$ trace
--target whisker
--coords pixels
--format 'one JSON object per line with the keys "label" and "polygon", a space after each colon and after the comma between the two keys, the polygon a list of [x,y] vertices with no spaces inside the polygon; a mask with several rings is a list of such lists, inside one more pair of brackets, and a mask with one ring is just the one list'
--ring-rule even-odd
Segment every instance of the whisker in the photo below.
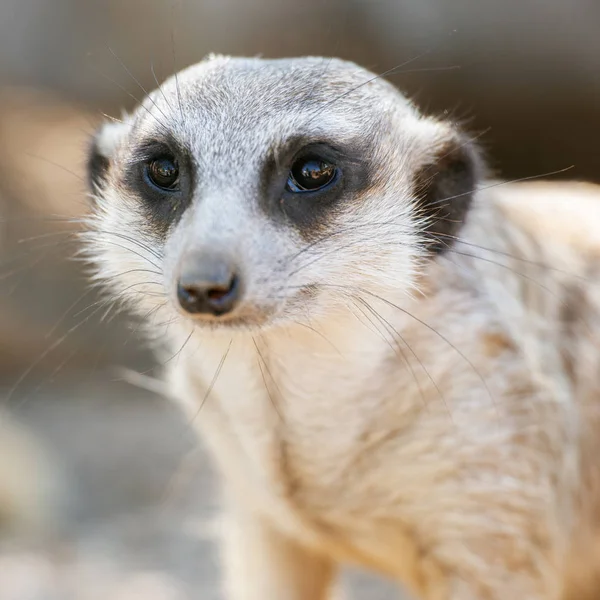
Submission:
{"label": "whisker", "polygon": [[491,400],[497,412],[497,404],[489,386],[481,373],[470,359],[444,335],[426,322],[413,314],[409,311],[394,303],[380,295],[363,288],[357,286],[355,287],[343,285],[329,284],[322,283],[321,286],[329,288],[343,290],[353,292],[359,291],[360,293],[365,294],[378,299],[389,306],[403,313],[426,328],[443,341],[457,353],[470,367],[482,384]]}
{"label": "whisker", "polygon": [[[316,246],[338,236],[345,235],[366,227],[380,227],[392,225],[400,226],[400,224],[392,222],[369,222],[367,223],[362,223],[340,229],[330,232],[311,242],[290,257],[282,259],[287,264],[295,260],[300,256]],[[407,225],[403,227],[408,231],[412,231],[413,227]]]}
{"label": "whisker", "polygon": [[168,117],[160,108],[156,103],[149,93],[145,88],[133,74],[116,53],[111,47],[107,45],[108,50],[112,55],[119,63],[126,73],[129,75],[142,91],[145,95],[145,96],[162,115],[168,122]]}
{"label": "whisker", "polygon": [[[25,252],[18,253],[4,261],[0,266],[0,267],[4,267],[28,257],[40,250],[45,250],[67,246],[75,243],[77,234],[73,233],[70,236],[67,231],[60,234],[68,236],[64,239],[38,245],[32,246]],[[37,239],[42,239],[51,237],[53,236],[39,236],[39,238],[35,237],[30,240],[25,241],[37,241]],[[18,241],[17,244],[23,245],[25,242]]]}
{"label": "whisker", "polygon": [[[350,304],[346,304],[346,307],[352,315],[358,322],[362,326],[378,335],[382,336],[381,332],[375,327],[369,318],[366,323],[362,320],[360,316],[356,314],[355,310],[353,308]],[[354,307],[361,313],[364,318],[367,318],[364,311],[357,304],[357,300],[351,297],[350,301]]]}
{"label": "whisker", "polygon": [[125,124],[122,120],[115,117],[107,114],[99,110],[98,109],[98,113],[105,119],[107,119],[115,123]]}
{"label": "whisker", "polygon": [[[324,258],[347,248],[352,248],[362,242],[371,241],[371,238],[365,238],[362,240],[355,240],[349,243],[329,250],[318,255],[311,260],[299,266],[288,274],[288,278],[298,274],[298,273]],[[395,241],[388,243],[379,243],[379,247],[386,245],[402,246],[409,247],[407,244],[403,244],[402,242]]]}
{"label": "whisker", "polygon": [[326,342],[341,356],[342,354],[340,350],[321,332],[315,328],[307,324],[300,321],[294,320],[293,322],[297,325],[305,328],[313,332],[320,337]]}
{"label": "whisker", "polygon": [[493,404],[497,411],[497,405],[494,397],[485,379],[470,359],[445,336],[438,331],[433,327],[421,319],[420,319],[408,311],[379,295],[363,289],[361,291],[379,299],[390,306],[402,312],[425,327],[441,339],[463,358],[480,380],[483,385]]}
{"label": "whisker", "polygon": [[270,399],[271,403],[279,418],[283,422],[284,420],[283,415],[277,403],[274,399],[266,380],[266,379],[261,361],[271,380],[277,389],[280,398],[284,398],[270,370],[266,361],[259,348],[254,335],[252,338],[257,354],[257,361],[267,393]]}
{"label": "whisker", "polygon": [[87,185],[86,180],[80,175],[71,170],[64,166],[52,160],[42,156],[28,152],[23,152],[24,155],[47,163],[58,168],[63,171],[71,175],[81,182]]}
{"label": "whisker", "polygon": [[170,362],[175,359],[179,357],[179,356],[186,346],[192,337],[195,330],[193,325],[192,328],[189,334],[184,342],[177,352],[174,354],[168,359],[163,363],[162,362],[161,366],[165,366]]}
{"label": "whisker", "polygon": [[556,298],[556,294],[546,286],[541,283],[532,277],[509,266],[491,259],[483,257],[473,254],[456,250],[457,249],[449,248],[448,251],[455,254],[480,260],[487,263],[497,266],[512,272],[518,276],[536,285]]}
{"label": "whisker", "polygon": [[[363,223],[349,227],[344,228],[325,234],[320,238],[308,244],[298,251],[291,255],[280,260],[279,262],[286,265],[292,262],[311,249],[336,237],[345,235],[363,228],[373,228],[377,227],[386,228],[390,228],[402,231],[412,232],[414,227],[391,221],[386,222],[379,222]],[[507,257],[522,263],[536,266],[541,269],[545,269],[571,276],[581,280],[587,279],[578,274],[563,270],[541,262],[528,259],[500,250],[468,242],[457,236],[441,233],[431,233],[430,236],[436,240],[440,237],[445,238],[456,243],[475,248],[494,254]],[[395,241],[390,244],[396,244],[400,245],[401,241]],[[449,242],[447,246],[450,251],[453,248]],[[357,244],[361,240],[355,240]]]}
{"label": "whisker", "polygon": [[80,217],[75,217],[62,215],[50,214],[49,215],[21,216],[16,216],[8,218],[0,217],[0,223],[27,222],[50,222],[52,223],[57,222],[64,223],[83,224],[85,221]]}
{"label": "whisker", "polygon": [[215,385],[224,365],[232,345],[234,339],[231,339],[227,348],[217,367],[215,374],[204,396],[196,413],[193,418],[190,422],[190,426],[192,425],[200,413]]}
{"label": "whisker", "polygon": [[[15,268],[0,274],[0,281],[8,279],[29,269],[33,268],[44,261],[50,258],[47,252],[35,256],[35,259],[26,265]],[[3,268],[28,258],[35,254],[38,251],[57,247],[63,244],[59,243],[51,243],[39,246],[34,249],[22,254],[13,257],[5,261],[0,267]]]}
{"label": "whisker", "polygon": [[[439,387],[419,357],[405,339],[391,323],[362,298],[358,299],[384,324],[386,325],[389,331],[399,339],[400,339],[420,365],[422,369],[433,385],[441,399],[451,420],[453,420],[452,415],[448,407],[446,400]],[[423,406],[427,409],[429,409],[428,403],[425,400],[423,389],[411,363],[401,349],[397,341],[396,344],[401,353],[401,357],[409,369],[418,388],[422,401]]]}
{"label": "whisker", "polygon": [[333,60],[333,56],[327,60],[323,59],[323,62],[325,62],[325,66],[319,74],[315,79],[307,96],[304,101],[307,105],[312,97],[316,88],[317,84],[321,82],[322,79],[325,75],[331,64]]}
{"label": "whisker", "polygon": [[[126,345],[130,341],[132,337],[138,333],[142,328],[151,326],[160,327],[167,324],[165,323],[160,323],[156,324],[152,322],[148,323],[148,320],[154,318],[159,311],[168,306],[168,302],[164,302],[154,307],[139,319],[139,322],[135,328],[131,332],[127,339],[125,340],[124,345]],[[169,320],[168,323],[172,323],[172,320]]]}
{"label": "whisker", "polygon": [[[120,306],[120,302],[123,298],[122,294],[115,296],[102,298],[88,305],[76,313],[73,317],[75,319],[89,311],[91,309],[98,307],[98,309],[107,308],[109,312],[114,308],[118,311],[117,307]],[[99,321],[102,322],[103,318],[104,317],[100,317]]]}
{"label": "whisker", "polygon": [[[307,105],[311,98],[312,98],[317,85],[324,77],[330,67],[333,60],[334,56],[336,56],[340,45],[341,39],[339,36],[335,45],[335,47],[332,55],[326,62],[324,57],[323,60],[325,65],[321,72],[316,78],[310,90],[310,92],[304,101]],[[348,13],[346,11],[343,16],[343,24],[342,29],[345,29],[345,25],[347,24]],[[328,35],[332,34],[331,33],[331,23],[329,23],[328,28]]]}
{"label": "whisker", "polygon": [[60,362],[58,366],[52,371],[48,377],[38,384],[30,394],[31,397],[35,397],[41,390],[44,385],[48,383],[52,383],[58,374],[79,351],[77,348],[72,351],[69,354],[64,360]]}
{"label": "whisker", "polygon": [[184,112],[182,107],[181,94],[179,83],[177,66],[176,53],[174,31],[174,7],[173,5],[171,14],[172,18],[171,39],[173,66],[174,77],[176,86],[177,97],[180,113],[182,123],[186,123],[185,122]]}
{"label": "whisker", "polygon": [[393,73],[393,75],[400,75],[416,73],[427,72],[440,72],[460,70],[462,66],[458,65],[447,65],[449,66],[435,67],[428,67],[413,69],[399,71],[398,73]]}
{"label": "whisker", "polygon": [[162,96],[165,101],[165,102],[170,109],[173,110],[173,109],[165,94],[163,89],[156,75],[154,68],[154,65],[151,61],[150,65],[150,69],[152,74],[158,90]]}
{"label": "whisker", "polygon": [[[95,237],[99,234],[114,236],[129,242],[148,252],[152,256],[158,260],[162,260],[163,256],[149,244],[143,242],[136,238],[120,233],[96,228],[90,231],[80,232],[78,235],[84,240],[91,238],[94,242],[96,241]],[[155,267],[160,270],[160,267],[154,264]],[[102,242],[105,240],[99,240]]]}
{"label": "whisker", "polygon": [[17,244],[23,244],[42,239],[47,239],[52,237],[56,237],[62,235],[73,236],[73,237],[77,236],[77,232],[70,230],[64,230],[62,231],[48,232],[34,236],[31,236],[27,238],[21,238],[17,240]]}
{"label": "whisker", "polygon": [[[429,409],[421,384],[416,374],[412,365],[404,353],[397,339],[401,339],[406,346],[411,350],[434,385],[434,387],[438,390],[446,408],[448,410],[446,402],[439,388],[412,349],[404,339],[390,323],[385,318],[360,296],[354,298],[363,305],[382,325],[395,343],[396,349],[386,338],[368,315],[355,302],[354,304],[373,326],[375,331],[399,358],[405,363],[411,374],[418,388],[423,407],[427,410]],[[451,419],[452,419],[451,413],[448,411]],[[394,333],[398,337],[394,338]]]}
{"label": "whisker", "polygon": [[[448,238],[458,244],[460,244],[509,258],[516,261],[542,269],[552,271],[573,277],[585,281],[588,279],[581,275],[560,269],[547,264],[521,257],[502,250],[494,249],[466,241],[459,237],[448,234],[436,233],[435,236]],[[451,247],[449,244],[449,250]]]}
{"label": "whisker", "polygon": [[499,182],[471,190],[452,196],[446,197],[430,203],[430,205],[435,205],[468,195],[469,195],[477,191],[482,191],[505,185],[543,178],[561,174],[574,168],[575,164],[568,167],[550,172],[537,175],[530,176]]}
{"label": "whisker", "polygon": [[61,316],[58,320],[50,330],[45,336],[46,339],[52,336],[60,326],[67,317],[72,310],[85,298],[93,292],[95,292],[95,288],[89,288],[77,298]]}
{"label": "whisker", "polygon": [[493,127],[488,127],[477,134],[471,136],[466,139],[463,143],[458,146],[453,148],[439,157],[438,162],[440,162],[447,157],[458,150],[459,150],[476,141],[491,131]]}
{"label": "whisker", "polygon": [[[117,243],[110,240],[102,240],[102,244],[110,244],[114,246],[119,247],[131,253],[136,255],[158,270],[160,270],[160,267],[147,257],[143,255],[139,252],[130,247],[125,246]],[[139,246],[143,249],[145,249],[137,243],[135,244]]]}
{"label": "whisker", "polygon": [[109,323],[120,313],[122,309],[119,305],[114,303],[110,298],[106,301],[107,308],[105,312],[100,318],[101,323],[105,321]]}
{"label": "whisker", "polygon": [[[162,286],[162,283],[147,281],[132,283],[117,294],[97,301],[76,313],[73,318],[77,318],[81,314],[85,312],[90,308],[99,304],[106,305],[114,302],[117,300],[122,300],[128,298],[128,292],[133,288],[144,285],[157,285]],[[159,293],[153,294],[147,291],[143,291],[138,293],[146,297],[151,296],[160,297],[164,297],[164,295]],[[89,291],[93,291],[93,287],[92,289]]]}
{"label": "whisker", "polygon": [[[489,263],[507,270],[524,279],[532,283],[549,294],[556,300],[558,304],[564,308],[568,308],[568,303],[562,298],[558,296],[555,292],[532,277],[513,268],[508,265],[483,257],[476,255],[459,251],[451,248],[449,252],[459,255],[469,257]],[[582,315],[578,315],[578,319],[584,324],[590,334],[592,333],[593,329],[588,320]]]}
{"label": "whisker", "polygon": [[148,108],[143,102],[118,82],[106,74],[96,66],[92,64],[92,68],[101,76],[106,79],[114,85],[115,85],[128,96],[135,101],[136,105],[144,109],[157,123],[164,133],[168,135],[170,133],[168,129],[164,125]]}
{"label": "whisker", "polygon": [[376,324],[373,320],[358,303],[359,301],[359,297],[354,297],[352,300],[353,304],[356,308],[365,318],[372,327],[370,330],[377,334],[389,347],[393,352],[399,356],[403,356],[399,348],[394,348],[393,344],[386,337],[379,327]]}
{"label": "whisker", "polygon": [[338,95],[318,108],[315,114],[311,115],[311,120],[317,117],[320,113],[331,105],[375,80],[403,73],[400,69],[438,50],[446,41],[445,39],[443,42],[421,53],[416,56],[401,63],[387,70],[380,74],[375,75],[355,86]]}
{"label": "whisker", "polygon": [[[173,317],[168,320],[157,323],[149,324],[153,327],[164,327],[168,329],[168,327],[179,320],[177,317]],[[163,308],[167,305],[165,304],[160,308]]]}
{"label": "whisker", "polygon": [[[102,306],[99,306],[89,315],[70,328],[66,333],[56,340],[39,355],[19,377],[5,396],[5,404],[7,407],[11,406],[11,402],[14,395],[21,385],[37,366],[52,352],[57,348],[73,333],[83,325],[88,322],[91,317],[101,310]],[[27,400],[23,399],[11,408],[15,409],[20,408]]]}

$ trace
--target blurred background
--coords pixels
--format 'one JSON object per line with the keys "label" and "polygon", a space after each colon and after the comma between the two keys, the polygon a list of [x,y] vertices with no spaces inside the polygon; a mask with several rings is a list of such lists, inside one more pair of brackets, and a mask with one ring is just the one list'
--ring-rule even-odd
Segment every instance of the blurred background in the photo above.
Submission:
{"label": "blurred background", "polygon": [[[154,71],[159,80],[213,52],[272,57],[302,55],[334,55],[353,60],[379,73],[411,60],[392,80],[429,112],[454,114],[479,133],[496,173],[506,178],[534,177],[574,166],[557,177],[600,181],[600,0],[589,0],[279,0],[0,0],[0,371],[0,600],[177,599],[220,599],[218,558],[214,548],[217,497],[209,464],[180,415],[153,388],[153,363],[130,322],[106,312],[108,307],[87,287],[83,267],[75,260],[77,221],[87,210],[83,167],[87,141],[104,114],[117,115],[144,94],[126,69],[147,89],[155,88]],[[346,582],[351,598],[392,598],[389,586],[362,574],[349,573]],[[147,374],[137,382],[124,382],[123,367]]]}

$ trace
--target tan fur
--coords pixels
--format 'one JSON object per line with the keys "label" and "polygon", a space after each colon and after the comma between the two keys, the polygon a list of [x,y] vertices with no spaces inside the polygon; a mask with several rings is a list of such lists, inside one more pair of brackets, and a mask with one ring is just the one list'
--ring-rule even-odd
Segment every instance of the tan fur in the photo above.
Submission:
{"label": "tan fur", "polygon": [[[173,81],[152,99],[170,115],[169,124],[202,164],[202,179],[191,205],[155,255],[147,256],[151,231],[131,253],[111,243],[106,230],[135,234],[148,224],[135,191],[119,188],[130,144],[147,129],[159,136],[157,126],[141,111],[98,143],[113,164],[99,193],[92,249],[100,277],[121,294],[139,284],[130,300],[141,314],[161,313],[156,335],[168,338],[169,390],[189,414],[222,471],[230,526],[222,548],[230,600],[323,600],[329,596],[337,564],[356,563],[406,584],[416,597],[426,600],[572,600],[596,593],[600,515],[600,350],[600,270],[597,266],[600,234],[600,192],[584,184],[520,184],[482,182],[457,238],[442,255],[425,257],[419,246],[420,225],[414,214],[412,174],[432,162],[435,152],[457,137],[451,125],[423,118],[397,92],[342,63],[334,62],[326,69],[313,59],[274,63],[216,58],[179,75],[186,112],[168,112],[177,96]],[[316,132],[353,140],[372,121],[378,144],[371,160],[385,185],[345,201],[336,214],[340,233],[300,276],[320,291],[301,306],[275,305],[288,291],[283,285],[299,270],[280,270],[279,258],[307,248],[252,203],[259,162],[279,140],[306,128],[306,113]],[[209,243],[236,255],[249,272],[246,302],[264,309],[266,325],[250,330],[206,326],[172,309],[177,262],[188,246]],[[305,90],[316,80],[324,99],[311,112]],[[328,93],[363,81],[361,85],[332,104]],[[161,282],[147,280],[148,263],[160,270]]]}
{"label": "tan fur", "polygon": [[[233,566],[233,581],[240,579],[245,590],[232,598],[319,598],[314,592],[304,593],[305,576],[292,575],[322,555],[320,566],[311,572],[327,569],[328,561],[355,561],[407,583],[416,595],[428,599],[560,598],[563,585],[582,586],[599,570],[592,517],[579,512],[583,506],[598,516],[598,280],[580,279],[595,256],[593,244],[581,248],[581,239],[596,239],[586,227],[600,216],[600,195],[579,222],[579,247],[574,249],[571,237],[549,235],[554,230],[549,218],[538,229],[527,214],[548,189],[552,197],[554,223],[567,222],[579,201],[588,203],[588,190],[582,187],[507,185],[481,194],[463,239],[462,251],[486,259],[451,255],[430,272],[431,294],[406,308],[458,347],[461,354],[423,325],[380,302],[372,303],[400,332],[412,349],[404,358],[412,363],[418,387],[407,369],[395,373],[395,381],[372,381],[374,386],[391,385],[375,405],[369,396],[345,399],[341,405],[326,391],[294,390],[294,399],[279,407],[281,423],[268,399],[264,405],[245,406],[237,392],[235,365],[240,363],[231,356],[214,391],[221,397],[205,406],[198,423],[234,488],[234,496],[243,500],[242,530],[249,555],[270,555],[269,564],[240,572]],[[560,311],[564,309],[563,287],[582,286],[595,308],[588,315],[590,364],[575,382],[569,381],[562,364]],[[320,336],[295,331],[299,346],[310,343],[319,363],[299,358],[298,369],[321,369],[330,373],[333,387],[343,378],[343,362]],[[358,342],[347,338],[344,323],[322,323],[319,329],[331,344],[346,348]],[[290,374],[278,371],[275,357],[269,369],[275,380],[272,393],[292,399]],[[183,396],[198,395],[183,364],[173,371]],[[273,336],[269,356],[295,352],[289,335]],[[480,286],[490,289],[499,321],[487,300],[471,295]],[[368,356],[369,336],[378,337],[365,327],[360,346]],[[289,574],[285,594],[277,581]],[[269,576],[254,590],[250,581]],[[246,526],[248,512],[256,515]]]}

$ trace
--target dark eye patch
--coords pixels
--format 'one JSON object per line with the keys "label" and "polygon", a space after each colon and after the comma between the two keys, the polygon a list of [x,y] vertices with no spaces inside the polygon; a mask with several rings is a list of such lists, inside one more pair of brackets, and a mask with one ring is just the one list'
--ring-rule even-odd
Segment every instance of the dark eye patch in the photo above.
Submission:
{"label": "dark eye patch", "polygon": [[370,154],[363,140],[353,143],[340,144],[326,140],[303,137],[290,139],[283,147],[275,148],[265,161],[261,177],[261,208],[275,221],[298,230],[303,237],[310,239],[320,236],[327,227],[331,225],[342,208],[346,208],[349,202],[358,201],[363,190],[368,188],[371,177],[371,167],[368,161]]}
{"label": "dark eye patch", "polygon": [[165,140],[149,140],[142,143],[133,150],[126,162],[123,184],[139,198],[140,208],[143,213],[149,228],[153,233],[164,237],[171,226],[179,220],[191,201],[193,185],[194,165],[189,152],[186,148],[172,139]]}

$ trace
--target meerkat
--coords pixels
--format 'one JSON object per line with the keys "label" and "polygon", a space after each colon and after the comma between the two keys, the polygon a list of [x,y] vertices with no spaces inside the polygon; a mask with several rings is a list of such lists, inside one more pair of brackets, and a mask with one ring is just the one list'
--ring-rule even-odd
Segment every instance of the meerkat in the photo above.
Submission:
{"label": "meerkat", "polygon": [[214,56],[170,78],[121,121],[104,124],[92,142],[88,163],[93,208],[84,240],[96,278],[115,300],[139,314],[164,363],[169,392],[188,413],[222,473],[228,529],[222,541],[226,597],[232,600],[316,600],[330,598],[339,565],[360,565],[404,584],[414,597],[429,600],[565,600],[575,581],[593,583],[598,568],[600,405],[600,294],[597,287],[600,246],[600,195],[592,184],[508,184],[490,178],[476,142],[451,121],[425,115],[390,83],[350,62],[318,58],[264,60]]}

